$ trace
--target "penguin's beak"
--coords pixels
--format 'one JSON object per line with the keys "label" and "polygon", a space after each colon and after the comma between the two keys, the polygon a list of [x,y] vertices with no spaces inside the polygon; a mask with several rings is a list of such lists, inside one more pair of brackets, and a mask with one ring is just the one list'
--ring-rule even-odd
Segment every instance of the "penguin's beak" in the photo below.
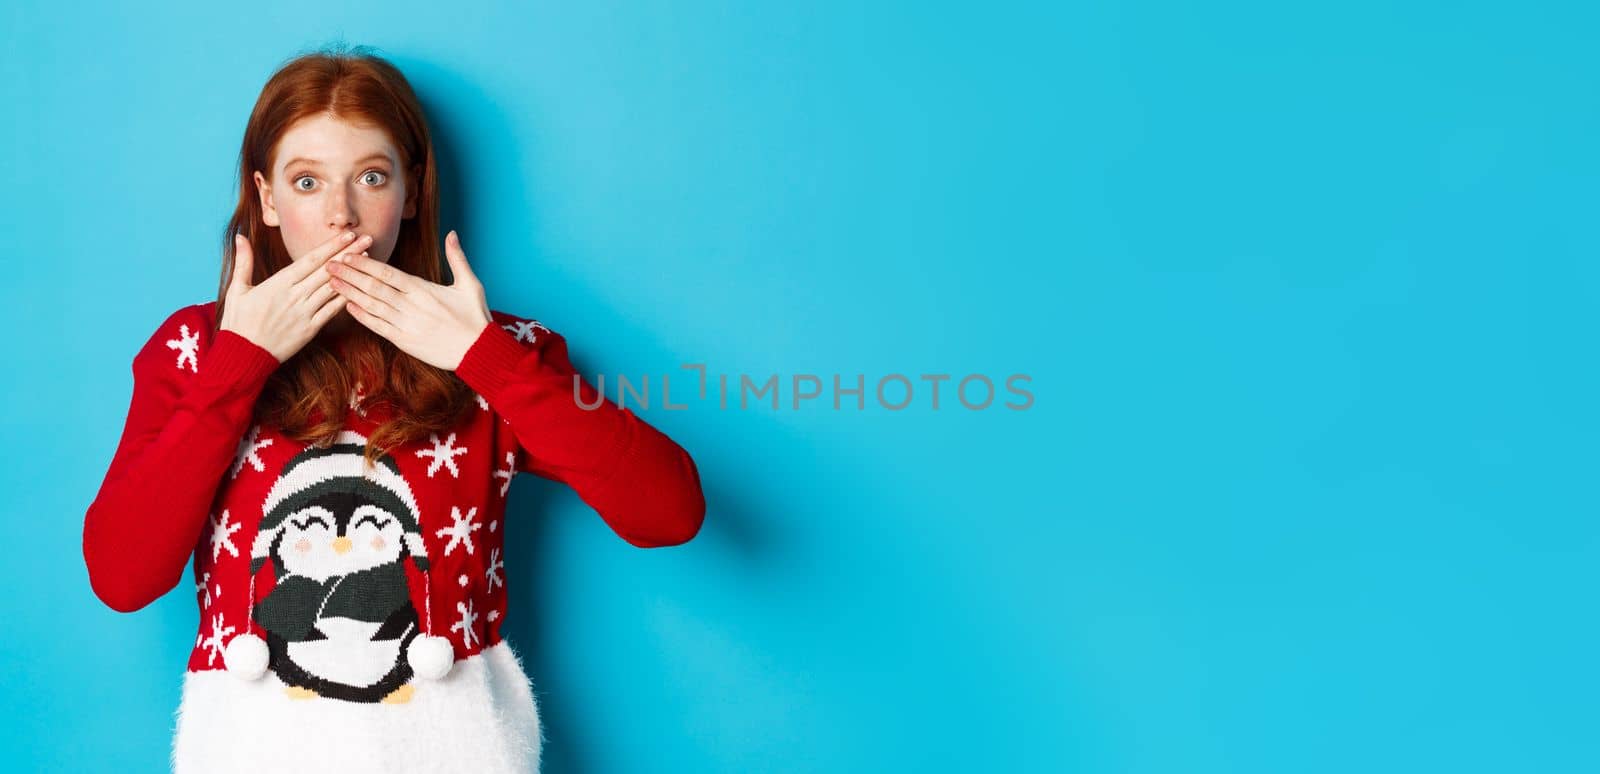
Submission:
{"label": "penguin's beak", "polygon": [[338,536],[332,541],[331,546],[335,552],[342,555],[348,552],[352,548],[353,544],[352,540],[346,536]]}

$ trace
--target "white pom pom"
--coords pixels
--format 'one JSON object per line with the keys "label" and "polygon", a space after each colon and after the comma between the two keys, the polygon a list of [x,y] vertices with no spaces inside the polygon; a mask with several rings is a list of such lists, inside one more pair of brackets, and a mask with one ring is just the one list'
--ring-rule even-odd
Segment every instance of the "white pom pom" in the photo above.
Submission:
{"label": "white pom pom", "polygon": [[406,649],[408,662],[418,677],[427,680],[437,680],[445,676],[454,664],[454,651],[452,643],[447,638],[423,634],[418,634]]}
{"label": "white pom pom", "polygon": [[251,633],[244,633],[232,638],[225,648],[224,655],[225,666],[230,673],[244,680],[253,680],[261,677],[266,671],[268,664],[268,647],[261,637]]}

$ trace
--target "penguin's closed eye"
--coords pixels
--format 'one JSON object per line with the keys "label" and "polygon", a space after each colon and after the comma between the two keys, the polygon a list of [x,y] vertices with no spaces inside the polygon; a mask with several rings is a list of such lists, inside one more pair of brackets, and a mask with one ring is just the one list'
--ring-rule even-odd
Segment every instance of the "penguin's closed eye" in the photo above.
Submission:
{"label": "penguin's closed eye", "polygon": [[311,515],[301,520],[297,521],[291,520],[291,523],[296,527],[302,530],[309,528],[313,524],[319,525],[325,529],[329,529],[333,526],[320,516],[315,515]]}

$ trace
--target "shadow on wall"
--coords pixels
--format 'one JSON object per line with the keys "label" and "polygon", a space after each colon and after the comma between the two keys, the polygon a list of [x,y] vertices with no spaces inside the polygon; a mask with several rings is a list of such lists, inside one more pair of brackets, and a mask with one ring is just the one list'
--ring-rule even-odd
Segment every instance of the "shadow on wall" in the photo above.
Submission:
{"label": "shadow on wall", "polygon": [[[703,566],[738,575],[714,580],[759,595],[769,588],[791,588],[826,566],[829,558],[802,555],[814,539],[781,533],[815,523],[811,502],[762,491],[777,481],[796,481],[824,491],[860,491],[858,449],[823,448],[821,437],[796,430],[770,411],[757,409],[707,422],[704,410],[691,408],[676,414],[646,409],[639,417],[665,432],[694,457],[706,498],[706,522],[690,547],[718,553]],[[562,590],[545,552],[554,545],[555,523],[550,517],[565,496],[578,503],[585,518],[601,518],[564,485],[527,473],[518,476],[506,512],[506,573],[512,607],[501,635],[512,644],[532,680],[546,739],[540,769],[548,774],[587,774],[595,770],[592,751],[615,742],[614,730],[585,726],[579,707],[562,699],[587,691],[586,686],[562,683],[562,665],[551,654],[558,651],[549,633],[563,630],[560,620],[544,620],[544,601]],[[474,168],[526,168],[520,161],[531,138],[542,136],[537,125],[509,120],[482,90],[429,62],[397,62],[414,85],[429,116],[438,160],[442,230],[458,229],[480,278],[505,257],[471,253],[477,209],[472,192],[483,188],[467,177]],[[550,288],[572,288],[561,264],[577,256],[556,256],[538,267],[539,288],[487,287],[492,307],[538,319]],[[493,210],[518,212],[527,245],[517,245],[517,256],[551,257],[540,244],[538,208],[522,179],[495,178]],[[617,309],[584,309],[584,320],[613,339],[643,344],[629,348],[669,352],[671,344],[651,345],[659,334]],[[595,385],[586,357],[597,357],[601,338],[553,325],[569,338],[574,367]],[[481,158],[464,164],[465,116],[476,144],[493,148],[493,166]],[[751,469],[769,459],[809,462],[796,472]],[[435,109],[430,93],[450,93],[451,110]],[[757,437],[762,455],[741,450]],[[811,609],[794,609],[794,619],[817,616]],[[609,380],[605,391],[614,402],[616,388]],[[734,423],[739,432],[725,432]]]}
{"label": "shadow on wall", "polygon": [[[545,739],[540,770],[552,774],[586,774],[594,769],[585,751],[614,742],[615,734],[604,729],[583,727],[577,708],[563,701],[559,678],[561,665],[545,655],[552,650],[545,633],[560,630],[561,622],[544,619],[545,600],[560,590],[542,553],[552,542],[554,522],[551,515],[562,497],[581,503],[567,486],[532,475],[519,475],[506,514],[507,581],[514,608],[502,633],[524,662],[538,700]],[[479,232],[473,191],[480,190],[465,174],[478,165],[466,163],[460,116],[471,116],[473,138],[492,138],[482,146],[494,149],[494,168],[521,169],[522,144],[539,135],[538,127],[512,123],[481,89],[432,63],[397,60],[427,110],[438,160],[441,207],[441,234],[456,227],[480,275],[497,257],[472,254],[473,235]],[[640,416],[664,431],[694,456],[707,502],[706,523],[692,545],[710,543],[734,561],[729,564],[752,572],[773,571],[773,536],[763,533],[774,523],[790,523],[756,492],[744,491],[739,482],[762,482],[759,471],[716,470],[707,462],[727,457],[712,453],[709,440],[715,433],[675,432],[654,422],[667,415]],[[517,181],[495,180],[496,208],[524,214],[518,228],[529,237],[527,247],[516,255],[540,256],[537,203],[529,201],[527,187]],[[489,291],[491,306],[516,314],[539,317],[541,288],[495,287]],[[590,310],[610,336],[646,341],[654,332],[632,325],[616,308]],[[797,443],[774,417],[754,414],[747,419],[766,425],[760,430],[768,449]],[[584,360],[596,340],[580,331],[562,331],[569,339],[574,367],[594,384]],[[439,109],[428,93],[450,93],[451,110]],[[560,266],[540,267],[542,275],[560,274]],[[750,578],[722,578],[719,583],[739,584]],[[584,514],[599,521],[599,515],[582,504]],[[559,278],[541,287],[564,287]],[[615,399],[615,386],[607,384],[609,396]]]}

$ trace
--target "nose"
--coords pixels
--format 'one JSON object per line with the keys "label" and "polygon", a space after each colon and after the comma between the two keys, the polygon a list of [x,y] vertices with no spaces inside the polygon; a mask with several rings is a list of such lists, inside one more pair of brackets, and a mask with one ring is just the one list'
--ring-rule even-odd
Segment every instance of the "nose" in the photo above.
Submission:
{"label": "nose", "polygon": [[329,207],[327,215],[327,221],[330,228],[335,233],[353,229],[358,225],[352,208],[348,205],[349,197],[341,193],[335,192],[329,196]]}
{"label": "nose", "polygon": [[336,553],[343,554],[351,550],[353,542],[349,537],[343,536],[338,536],[332,541],[331,546]]}

